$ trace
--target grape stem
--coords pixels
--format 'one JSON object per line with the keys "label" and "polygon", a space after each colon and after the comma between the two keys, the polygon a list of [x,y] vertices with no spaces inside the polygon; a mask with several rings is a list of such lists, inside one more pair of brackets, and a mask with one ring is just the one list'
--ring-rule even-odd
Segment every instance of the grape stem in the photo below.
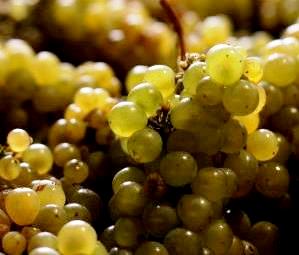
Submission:
{"label": "grape stem", "polygon": [[163,8],[164,9],[172,24],[173,24],[174,30],[177,34],[180,48],[180,57],[182,61],[185,61],[186,59],[186,50],[184,38],[184,34],[183,29],[178,16],[174,9],[168,1],[169,0],[160,0],[160,3]]}

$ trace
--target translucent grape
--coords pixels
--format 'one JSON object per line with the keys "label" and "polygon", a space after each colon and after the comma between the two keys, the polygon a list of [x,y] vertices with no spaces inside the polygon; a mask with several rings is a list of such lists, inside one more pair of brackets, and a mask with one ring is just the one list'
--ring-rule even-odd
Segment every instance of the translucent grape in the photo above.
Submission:
{"label": "translucent grape", "polygon": [[76,146],[69,143],[61,143],[56,145],[53,151],[53,155],[55,164],[61,167],[63,167],[69,160],[74,159],[79,159],[81,158],[80,151]]}
{"label": "translucent grape", "polygon": [[117,172],[113,178],[112,183],[112,187],[115,194],[119,189],[122,183],[126,182],[127,181],[131,181],[136,182],[142,184],[145,180],[145,175],[141,169],[134,167],[126,167]]}
{"label": "translucent grape", "polygon": [[187,184],[192,182],[196,175],[197,171],[197,165],[195,159],[189,153],[183,152],[171,152],[166,154],[161,161],[160,166],[160,173],[165,182],[170,185],[175,187],[179,186],[183,186]]}
{"label": "translucent grape", "polygon": [[[108,116],[108,119],[110,127],[114,133],[120,136],[125,137],[129,137],[135,132],[142,129],[146,126],[147,122],[147,117],[143,109],[138,105],[132,102],[121,102],[114,106]],[[123,117],[126,116],[125,118]]]}
{"label": "translucent grape", "polygon": [[218,44],[210,49],[207,54],[206,60],[207,66],[207,73],[210,75],[211,79],[218,83],[225,85],[232,85],[240,79],[243,72],[244,66],[244,57],[232,46],[227,45],[223,44]]}
{"label": "translucent grape", "polygon": [[19,225],[23,226],[24,225],[28,225],[32,224],[39,212],[40,208],[40,203],[39,198],[36,192],[29,188],[17,188],[9,192],[5,200],[5,207],[8,214],[12,221]]}
{"label": "translucent grape", "polygon": [[136,162],[141,163],[147,163],[155,160],[160,154],[162,150],[162,147],[163,143],[160,134],[152,129],[148,128],[147,128],[137,131],[128,139],[127,146],[128,153]]}
{"label": "translucent grape", "polygon": [[85,254],[92,254],[92,253],[96,247],[97,235],[95,231],[92,226],[85,222],[80,220],[75,220],[67,223],[62,227],[57,236],[58,240],[58,248],[60,252],[67,255],[70,254],[74,254],[78,253]]}
{"label": "translucent grape", "polygon": [[137,255],[167,255],[169,254],[167,250],[164,245],[161,244],[157,242],[148,241],[143,243],[137,248],[137,249],[135,253]]}
{"label": "translucent grape", "polygon": [[41,232],[31,237],[28,244],[27,251],[29,253],[34,249],[41,247],[46,247],[51,248],[56,250],[57,248],[57,237],[51,233],[47,232]]}
{"label": "translucent grape", "polygon": [[225,88],[223,98],[223,104],[227,111],[234,115],[247,115],[251,113],[255,110],[258,105],[259,101],[259,96],[257,87],[249,82],[244,80],[240,80],[239,82],[232,86]]}
{"label": "translucent grape", "polygon": [[269,55],[265,61],[264,68],[264,72],[263,79],[268,82],[272,83],[277,86],[282,87],[286,86],[292,83],[296,78],[296,61],[292,57],[282,54],[274,53],[276,54],[273,54]]}
{"label": "translucent grape", "polygon": [[6,233],[10,231],[11,223],[11,222],[8,216],[5,212],[4,210],[0,209],[0,236],[1,240],[2,238]]}
{"label": "translucent grape", "polygon": [[144,77],[144,81],[151,83],[154,86],[160,91],[164,99],[168,97],[174,92],[175,88],[175,74],[173,70],[169,67],[165,65],[156,65],[149,67],[146,72]]}
{"label": "translucent grape", "polygon": [[101,238],[99,238],[106,248],[109,250],[115,246],[117,246],[117,245],[114,239],[114,233],[115,225],[108,226],[110,227],[105,228],[100,237]]}
{"label": "translucent grape", "polygon": [[51,248],[45,247],[38,247],[40,248],[36,248],[32,250],[29,254],[30,255],[59,255],[59,253],[55,250]]}
{"label": "translucent grape", "polygon": [[266,95],[266,101],[262,111],[262,114],[267,115],[265,116],[271,115],[275,113],[282,107],[283,103],[283,95],[281,91],[281,90],[274,86],[269,83],[263,82],[261,82],[260,85],[261,86],[264,88]]}
{"label": "translucent grape", "polygon": [[234,116],[233,118],[239,122],[242,125],[246,128],[248,134],[250,134],[257,130],[259,126],[260,123],[260,119],[259,114],[258,114],[253,113],[248,115],[242,116]]}
{"label": "translucent grape", "polygon": [[133,88],[129,93],[127,99],[127,100],[135,103],[141,106],[147,115],[148,117],[156,115],[157,110],[160,108],[163,102],[163,98],[159,90],[155,87],[149,83],[141,83]]}
{"label": "translucent grape", "polygon": [[223,88],[211,80],[209,76],[207,76],[202,79],[201,79],[196,88],[196,96],[199,102],[204,105],[216,105],[220,103],[221,103],[222,99]]}
{"label": "translucent grape", "polygon": [[24,236],[20,233],[16,231],[12,231],[5,234],[2,239],[2,244],[3,250],[6,254],[11,255],[22,255],[26,248],[26,240]]}
{"label": "translucent grape", "polygon": [[[283,163],[287,161],[291,153],[291,146],[290,144],[284,136],[278,133],[275,133],[277,140],[279,148],[277,153],[274,158],[271,159],[271,161],[277,162],[279,163]],[[296,151],[295,152],[296,154]]]}
{"label": "translucent grape", "polygon": [[35,144],[30,145],[24,152],[22,156],[23,161],[27,162],[31,167],[33,171],[41,175],[48,173],[51,170],[53,162],[53,158],[52,154],[50,150],[46,145],[38,143],[33,143]]}
{"label": "translucent grape", "polygon": [[94,251],[92,254],[93,255],[108,255],[108,253],[104,245],[99,241],[97,241],[95,250]]}
{"label": "translucent grape", "polygon": [[76,159],[72,159],[65,164],[64,167],[63,173],[65,178],[72,183],[80,184],[86,180],[89,174],[89,170],[88,165],[84,162],[80,160]]}
{"label": "translucent grape", "polygon": [[265,129],[259,129],[254,132],[248,136],[247,143],[247,147],[246,145],[247,150],[255,156],[257,160],[264,161],[266,161],[274,157],[278,151],[278,144],[277,139],[274,133],[269,130]]}
{"label": "translucent grape", "polygon": [[19,162],[11,155],[7,155],[0,159],[0,177],[4,179],[4,180],[11,181],[15,179],[20,175],[21,169]]}
{"label": "translucent grape", "polygon": [[261,80],[263,76],[263,67],[262,60],[258,57],[248,57],[245,59],[244,72],[244,76],[251,82],[256,84],[261,81]]}
{"label": "translucent grape", "polygon": [[137,65],[131,69],[127,75],[125,83],[126,88],[127,92],[130,92],[132,88],[139,84],[143,82],[145,74],[148,68],[147,66],[141,65]]}
{"label": "translucent grape", "polygon": [[82,220],[87,222],[91,222],[91,215],[87,208],[84,206],[80,204],[76,203],[69,203],[64,206],[64,209],[66,213],[68,220],[68,221],[75,220]]}
{"label": "translucent grape", "polygon": [[10,131],[7,136],[7,143],[13,152],[21,152],[27,149],[29,146],[32,140],[32,139],[26,131],[22,129],[14,129]]}

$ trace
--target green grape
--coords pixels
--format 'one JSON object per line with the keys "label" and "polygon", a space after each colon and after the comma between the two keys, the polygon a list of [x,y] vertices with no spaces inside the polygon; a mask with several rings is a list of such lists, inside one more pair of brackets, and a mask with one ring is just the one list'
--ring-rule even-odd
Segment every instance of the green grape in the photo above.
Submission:
{"label": "green grape", "polygon": [[250,114],[251,113],[257,108],[259,101],[259,95],[257,87],[249,82],[244,80],[240,80],[240,81],[233,86],[232,86],[225,88],[223,98],[223,104],[227,111],[234,115],[241,115],[241,116]]}
{"label": "green grape", "polygon": [[77,254],[92,254],[92,253],[96,247],[97,235],[95,231],[92,226],[85,222],[80,220],[74,220],[67,223],[62,227],[57,236],[58,242],[58,248],[61,253],[66,255]]}
{"label": "green grape", "polygon": [[246,128],[247,134],[250,134],[257,130],[259,126],[260,122],[260,117],[258,113],[251,113],[251,114],[243,116],[235,116],[232,118],[238,121],[238,122]]}
{"label": "green grape", "polygon": [[251,243],[247,241],[243,240],[242,241],[244,249],[244,255],[259,255],[259,252],[255,246]]}
{"label": "green grape", "polygon": [[299,23],[295,23],[293,24],[292,24],[285,29],[284,34],[285,37],[290,37],[288,36],[296,38],[299,40],[299,25],[298,25]]}
{"label": "green grape", "polygon": [[8,70],[7,66],[8,62],[7,54],[5,52],[1,47],[0,49],[0,67],[1,65],[0,72],[0,86],[4,85]]}
{"label": "green grape", "polygon": [[207,227],[203,234],[203,237],[205,245],[214,252],[215,255],[218,255],[227,254],[231,246],[233,239],[233,233],[228,224],[223,220],[216,220]]}
{"label": "green grape", "polygon": [[139,242],[140,239],[143,231],[141,222],[136,218],[120,218],[115,222],[114,237],[116,242],[119,246],[127,248],[132,248],[136,247]]}
{"label": "green grape", "polygon": [[84,23],[86,26],[86,28],[92,32],[97,32],[100,26],[101,29],[104,28],[108,27],[110,23],[107,20],[109,16],[109,14],[107,11],[107,4],[104,2],[98,2],[88,4],[86,9],[84,13]]}
{"label": "green grape", "polygon": [[149,118],[150,117],[156,115],[157,110],[160,109],[163,102],[163,98],[159,90],[155,87],[149,83],[142,83],[138,85],[131,89],[128,95],[127,100],[135,103],[142,107],[145,112]]}
{"label": "green grape", "polygon": [[59,180],[53,178],[49,180],[46,179],[42,180],[33,180],[31,184],[32,188],[37,194],[38,195],[41,207],[46,206],[44,205],[52,204],[60,206],[64,206],[66,199],[64,191],[62,186]]}
{"label": "green grape", "polygon": [[268,43],[265,47],[264,51],[264,55],[268,55],[267,56],[272,54],[277,53],[285,54],[290,56],[294,56],[298,55],[299,51],[299,43],[297,39],[293,37],[285,37],[285,38],[273,40]]}
{"label": "green grape", "polygon": [[255,245],[258,250],[260,255],[266,255],[277,254],[277,251],[279,239],[279,230],[277,226],[269,222],[265,221],[260,221],[253,225],[251,229],[249,234],[248,239],[253,245]]}
{"label": "green grape", "polygon": [[53,151],[53,156],[55,164],[61,167],[63,167],[66,163],[72,159],[81,159],[80,150],[74,145],[67,143],[60,143],[56,145]]}
{"label": "green grape", "polygon": [[41,232],[40,229],[37,228],[32,226],[24,226],[21,231],[20,233],[24,236],[28,243],[28,240],[29,242],[31,238]]}
{"label": "green grape", "polygon": [[2,238],[6,233],[10,231],[11,226],[11,222],[8,216],[4,210],[0,209],[0,236],[1,240]]}
{"label": "green grape", "polygon": [[78,203],[86,207],[91,214],[93,222],[94,221],[98,219],[101,212],[102,205],[102,201],[99,195],[93,191],[89,189],[85,188],[77,188],[79,189],[75,189],[70,197],[68,202],[71,203]]}
{"label": "green grape", "polygon": [[257,160],[262,161],[266,161],[273,158],[276,154],[278,151],[278,144],[277,139],[274,133],[269,130],[265,129],[259,129],[254,132],[248,136],[247,142],[247,146],[246,147],[248,152],[250,152]]}
{"label": "green grape", "polygon": [[72,183],[80,184],[86,180],[89,174],[89,170],[88,165],[84,162],[80,160],[76,159],[71,159],[64,165],[64,168],[63,173],[65,178]]}
{"label": "green grape", "polygon": [[258,85],[257,87],[259,96],[259,102],[257,106],[253,112],[253,113],[250,114],[256,114],[262,111],[264,107],[266,104],[267,97],[265,89],[263,86]]}
{"label": "green grape", "polygon": [[175,74],[173,70],[169,67],[165,65],[154,65],[150,67],[149,67],[146,72],[144,77],[144,81],[150,83],[158,89],[162,95],[164,99],[167,98],[174,92],[175,88]]}
{"label": "green grape", "polygon": [[110,227],[105,228],[101,235],[99,239],[101,239],[100,240],[108,250],[109,250],[116,246],[116,243],[114,239],[114,233],[115,225],[108,226]]}
{"label": "green grape", "polygon": [[225,198],[229,199],[234,195],[237,190],[238,182],[238,177],[234,171],[228,168],[221,168],[221,170],[225,173],[226,177],[226,188],[227,192],[226,193],[227,197]]}
{"label": "green grape", "polygon": [[131,157],[133,159],[137,162],[140,163],[146,163],[154,161],[160,154],[162,150],[163,143],[160,134],[154,130],[149,128],[147,128],[134,132],[133,135],[128,138],[127,147],[128,153]]}
{"label": "green grape", "polygon": [[206,73],[206,65],[204,62],[196,61],[189,66],[187,70],[185,70],[183,78],[183,83],[184,87],[183,94],[188,96],[192,96],[196,94],[197,86],[198,86],[198,82],[203,78]]}
{"label": "green grape", "polygon": [[15,179],[20,175],[21,169],[19,162],[11,155],[7,155],[0,159],[0,177],[5,180],[9,181],[13,181]]}
{"label": "green grape", "polygon": [[234,207],[231,207],[225,211],[225,215],[224,216],[227,223],[228,223],[232,230],[234,234],[240,238],[242,238],[247,239],[249,231],[250,231],[251,227],[251,223],[250,219],[246,213],[238,208]]}
{"label": "green grape", "polygon": [[277,139],[278,145],[278,151],[274,158],[271,159],[271,161],[272,161],[280,163],[285,163],[288,159],[291,153],[291,146],[290,144],[284,136],[278,133],[275,133]]}
{"label": "green grape", "polygon": [[67,120],[74,119],[83,120],[86,114],[79,106],[73,103],[67,106],[64,112],[64,118]]}
{"label": "green grape", "polygon": [[222,100],[223,88],[214,82],[213,82],[209,76],[206,76],[200,80],[196,88],[196,96],[199,102],[204,105],[216,105],[222,102]]}
{"label": "green grape", "polygon": [[31,251],[30,251],[29,255],[59,255],[59,253],[54,249],[46,247],[38,247],[40,248],[36,248]]}
{"label": "green grape", "polygon": [[299,106],[299,88],[295,85],[288,85],[283,91],[283,96],[284,100],[283,100],[285,105],[295,106]]}
{"label": "green grape", "polygon": [[176,187],[183,186],[192,182],[196,175],[197,171],[197,165],[195,159],[189,153],[185,152],[170,152],[163,157],[160,164],[160,173],[165,182],[170,185]]}
{"label": "green grape", "polygon": [[17,188],[10,191],[7,196],[5,200],[5,205],[6,211],[12,221],[21,226],[28,225],[32,224],[39,212],[40,208],[40,203],[39,198],[36,192],[29,188]]}
{"label": "green grape", "polygon": [[178,203],[177,208],[178,214],[185,227],[192,231],[197,232],[201,232],[204,228],[210,224],[214,216],[213,208],[211,202],[203,197],[198,195],[190,195],[183,195]]}
{"label": "green grape", "polygon": [[[115,134],[124,137],[129,137],[135,132],[142,129],[146,126],[147,122],[147,118],[145,113],[143,109],[138,105],[132,102],[120,102],[112,108],[112,109],[108,116],[108,119],[110,127]],[[126,118],[123,117],[126,116]]]}
{"label": "green grape", "polygon": [[34,76],[34,77],[39,85],[52,85],[54,84],[58,81],[59,77],[60,68],[59,67],[59,59],[52,53],[46,51],[42,51],[37,54],[32,64],[32,72]]}
{"label": "green grape", "polygon": [[144,209],[142,220],[143,218],[143,224],[147,232],[151,235],[155,237],[163,237],[172,229],[176,227],[179,223],[179,221],[176,210],[170,206],[166,204],[150,204]]}
{"label": "green grape", "polygon": [[137,65],[131,69],[128,73],[126,79],[125,84],[127,92],[130,92],[132,88],[133,88],[137,85],[143,82],[145,74],[147,71],[148,67],[143,65]]}
{"label": "green grape", "polygon": [[260,86],[264,88],[266,95],[266,102],[261,113],[267,116],[271,115],[275,113],[282,107],[283,103],[283,96],[282,91],[278,88],[270,84],[270,83],[263,82],[259,84],[261,85]]}
{"label": "green grape", "polygon": [[243,255],[244,253],[244,249],[242,241],[236,236],[234,236],[233,239],[232,244],[227,254],[228,255]]}
{"label": "green grape", "polygon": [[270,163],[265,163],[259,167],[258,173],[256,178],[256,182],[255,186],[257,190],[265,196],[271,198],[278,198],[284,195],[288,190],[290,179],[288,171],[284,166],[278,163],[274,162],[268,162]]}
{"label": "green grape", "polygon": [[27,162],[31,167],[33,171],[40,175],[46,174],[47,173],[51,170],[53,163],[53,156],[50,150],[46,145],[38,143],[33,143],[35,144],[30,145],[24,152],[22,156],[23,161]]}
{"label": "green grape", "polygon": [[49,232],[41,232],[35,235],[31,238],[30,239],[28,244],[27,251],[29,253],[33,250],[40,247],[46,247],[51,248],[57,250],[57,237],[51,233]]}
{"label": "green grape", "polygon": [[151,241],[146,241],[148,242],[145,242],[140,245],[139,246],[135,252],[135,255],[167,255],[169,254],[165,246],[160,243]]}
{"label": "green grape", "polygon": [[147,202],[146,194],[145,193],[142,186],[136,182],[128,181],[121,184],[117,192],[114,194],[109,203],[110,211],[112,215],[137,216],[141,214]]}
{"label": "green grape", "polygon": [[242,150],[238,153],[234,154],[229,154],[224,163],[224,167],[226,167],[234,171],[237,176],[238,181],[238,185],[237,191],[232,195],[235,197],[241,197],[247,195],[251,190],[255,182],[256,176],[257,175],[258,163],[254,156],[249,153],[249,152]]}
{"label": "green grape", "polygon": [[245,59],[244,72],[244,76],[251,82],[256,84],[260,82],[263,76],[263,66],[261,58],[257,57],[248,57]]}
{"label": "green grape", "polygon": [[177,129],[170,133],[170,134],[167,140],[167,150],[168,152],[175,151],[184,151],[189,153],[193,153],[196,152],[196,148],[197,146],[196,142],[195,137],[192,133],[184,130],[181,130]]}
{"label": "green grape", "polygon": [[224,138],[224,142],[221,148],[221,151],[227,153],[236,153],[238,152],[245,146],[247,137],[247,131],[245,127],[236,120],[232,119],[231,119],[223,125],[223,129],[222,130]]}
{"label": "green grape", "polygon": [[110,250],[109,255],[133,255],[133,251],[132,253],[130,250],[118,248],[119,247],[114,247]]}
{"label": "green grape", "polygon": [[7,136],[7,143],[12,151],[17,152],[21,152],[27,149],[32,141],[32,139],[26,131],[22,129],[14,129],[10,131]]}
{"label": "green grape", "polygon": [[64,209],[66,213],[68,220],[68,221],[75,220],[82,220],[87,222],[91,222],[91,215],[87,208],[84,206],[80,204],[76,203],[69,203],[64,206]]}
{"label": "green grape", "polygon": [[202,253],[202,242],[199,236],[195,233],[186,229],[180,228],[176,228],[168,232],[164,239],[164,245],[167,249],[169,253],[169,254],[176,255],[197,255]]}
{"label": "green grape", "polygon": [[295,81],[296,77],[296,63],[295,59],[287,55],[275,53],[268,56],[265,61],[264,68],[264,72],[263,79],[268,82],[272,83],[277,86],[282,87],[284,87],[291,84],[291,83]]}
{"label": "green grape", "polygon": [[131,181],[142,184],[144,183],[146,177],[144,173],[141,169],[134,167],[126,167],[117,172],[113,178],[112,183],[113,192],[116,193],[119,189],[122,183],[126,182],[127,181]]}
{"label": "green grape", "polygon": [[50,233],[57,234],[62,227],[67,221],[67,216],[64,207],[57,205],[53,204],[49,204],[42,207],[41,208],[37,216],[34,221],[34,225],[36,226],[43,231],[52,232]]}
{"label": "green grape", "polygon": [[218,168],[212,167],[208,167],[206,168],[200,169],[197,174],[191,185],[193,193],[196,194],[200,195],[212,202],[218,202],[227,197],[228,189],[227,181],[227,177],[223,170]]}
{"label": "green grape", "polygon": [[225,85],[231,85],[235,83],[240,79],[244,69],[244,57],[233,46],[222,44],[218,44],[210,49],[207,54],[206,58],[207,68],[207,72],[211,78],[213,80],[218,83]]}
{"label": "green grape", "polygon": [[104,245],[99,241],[97,241],[95,250],[93,251],[92,255],[108,255],[108,253]]}
{"label": "green grape", "polygon": [[26,248],[26,240],[24,236],[20,233],[16,231],[12,231],[5,234],[2,239],[2,244],[3,250],[6,254],[11,255],[22,255]]}

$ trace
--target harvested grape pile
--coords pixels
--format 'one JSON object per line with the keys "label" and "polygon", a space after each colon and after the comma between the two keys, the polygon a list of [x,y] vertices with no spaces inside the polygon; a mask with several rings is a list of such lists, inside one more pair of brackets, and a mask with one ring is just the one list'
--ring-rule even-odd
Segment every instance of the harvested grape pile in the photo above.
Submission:
{"label": "harvested grape pile", "polygon": [[[19,255],[259,255],[296,254],[298,239],[293,233],[299,226],[299,1],[260,1],[261,25],[271,30],[280,29],[277,38],[265,31],[233,31],[232,21],[225,15],[210,16],[213,8],[209,1],[166,1],[136,0],[62,0],[32,1],[11,0],[0,4],[0,127],[0,254]],[[254,16],[249,6],[250,1],[241,0],[232,9],[230,1],[223,1],[216,11],[225,13],[245,24]],[[272,16],[265,12],[267,6],[273,7]],[[87,59],[75,66],[82,57]],[[74,63],[63,61],[70,58]],[[49,51],[52,46],[56,53]]]}

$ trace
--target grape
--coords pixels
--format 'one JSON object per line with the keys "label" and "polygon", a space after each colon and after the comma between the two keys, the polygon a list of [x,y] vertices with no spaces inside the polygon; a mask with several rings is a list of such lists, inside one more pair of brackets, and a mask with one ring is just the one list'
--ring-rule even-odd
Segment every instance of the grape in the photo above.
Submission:
{"label": "grape", "polygon": [[91,215],[87,208],[84,206],[80,204],[76,203],[69,203],[64,206],[64,209],[66,213],[68,220],[68,221],[75,220],[82,220],[87,222],[91,222]]}
{"label": "grape", "polygon": [[257,249],[253,244],[247,241],[243,240],[242,241],[244,248],[244,255],[259,255],[259,251]]}
{"label": "grape", "polygon": [[21,169],[19,162],[14,158],[10,155],[7,155],[0,159],[0,177],[4,179],[4,180],[11,181],[15,179],[20,175]]}
{"label": "grape", "polygon": [[268,43],[265,47],[264,52],[265,55],[270,55],[276,53],[280,53],[285,54],[291,56],[296,56],[299,52],[299,43],[297,39],[293,37],[285,37],[285,38],[273,40]]}
{"label": "grape", "polygon": [[164,239],[164,245],[167,249],[169,253],[169,254],[176,255],[197,255],[202,253],[202,242],[199,236],[195,233],[186,229],[180,228],[176,228],[168,232]]}
{"label": "grape", "polygon": [[262,111],[265,105],[266,105],[266,101],[268,100],[267,97],[266,92],[264,87],[259,85],[260,86],[257,86],[259,97],[259,102],[256,108],[255,109],[252,114],[256,114]]}
{"label": "grape", "polygon": [[201,232],[204,228],[210,224],[214,216],[213,208],[211,204],[208,200],[201,196],[191,194],[193,195],[184,195],[180,200],[177,207],[178,214],[183,223],[185,227],[192,231],[197,232]]}
{"label": "grape", "polygon": [[112,187],[115,194],[119,189],[122,183],[126,182],[127,181],[132,181],[138,183],[143,184],[145,180],[145,175],[141,169],[134,167],[125,167],[116,173],[112,181]]}
{"label": "grape", "polygon": [[291,25],[286,28],[284,32],[284,36],[292,36],[298,39],[299,39],[299,27],[298,23],[295,23]]}
{"label": "grape", "polygon": [[156,65],[149,67],[146,72],[144,77],[144,81],[150,83],[158,89],[162,95],[164,99],[168,97],[174,92],[175,88],[175,74],[173,70],[169,67],[165,65]]}
{"label": "grape", "polygon": [[46,247],[51,248],[57,250],[57,237],[51,233],[47,232],[41,232],[35,235],[31,238],[30,239],[28,244],[27,251],[29,253],[33,250],[40,247]]}
{"label": "grape", "polygon": [[283,103],[283,95],[280,89],[277,88],[269,83],[263,82],[259,85],[262,86],[264,88],[266,95],[266,103],[261,113],[267,116],[275,113],[282,107]]}
{"label": "grape", "polygon": [[286,87],[283,92],[284,102],[285,105],[296,106],[298,107],[299,105],[299,88],[295,85],[290,85]]}
{"label": "grape", "polygon": [[28,163],[24,162],[23,162],[19,164],[20,170],[20,172],[17,178],[13,179],[12,182],[14,184],[21,187],[24,186],[29,186],[32,181],[34,177],[33,171],[32,170]]}
{"label": "grape", "polygon": [[257,87],[249,82],[244,80],[240,80],[239,82],[232,86],[225,88],[223,98],[223,104],[227,111],[234,115],[241,115],[241,116],[250,114],[251,113],[257,108],[259,101],[259,96]]}
{"label": "grape", "polygon": [[235,235],[241,238],[247,239],[249,231],[250,231],[251,227],[251,223],[250,219],[246,213],[238,208],[233,207],[228,209],[225,212],[225,219],[231,228],[234,234]]}
{"label": "grape", "polygon": [[286,86],[292,83],[296,78],[296,64],[295,59],[287,55],[276,53],[269,55],[265,61],[264,68],[264,72],[263,79],[268,82],[272,83],[277,86],[282,87]]}
{"label": "grape", "polygon": [[[147,118],[145,113],[143,109],[138,105],[132,102],[121,102],[114,106],[109,114],[108,119],[110,127],[114,133],[120,136],[125,137],[129,137],[135,132],[142,129],[146,126],[147,122]],[[123,117],[126,116],[126,118]]]}
{"label": "grape", "polygon": [[242,242],[238,237],[234,236],[233,239],[232,244],[227,254],[230,255],[243,255],[244,253],[243,254],[244,248]]}
{"label": "grape", "polygon": [[183,130],[182,130],[179,129],[175,130],[171,133],[170,134],[167,140],[167,150],[168,152],[175,151],[184,151],[189,153],[193,153],[196,152],[196,148],[197,144],[196,143],[195,136],[190,132]]}
{"label": "grape", "polygon": [[165,181],[168,184],[175,187],[182,186],[192,182],[196,175],[197,171],[197,165],[195,160],[189,153],[185,152],[171,152],[166,154],[161,161],[160,166],[160,172],[162,177]]}
{"label": "grape", "polygon": [[154,161],[160,154],[162,150],[162,147],[163,143],[161,137],[158,132],[155,131],[149,128],[146,128],[141,130],[137,131],[128,139],[127,146],[128,153],[136,162],[141,163],[146,163]]}
{"label": "grape", "polygon": [[283,135],[279,134],[280,133],[275,133],[277,140],[279,148],[277,153],[274,158],[273,158],[270,160],[276,162],[281,163],[285,163],[288,159],[291,153],[291,146],[290,144]]}
{"label": "grape", "polygon": [[133,254],[130,250],[118,248],[119,247],[114,247],[110,250],[109,255],[133,255]]}
{"label": "grape", "polygon": [[67,223],[62,227],[57,236],[58,242],[58,248],[61,253],[66,254],[74,254],[78,253],[85,254],[91,254],[96,247],[97,235],[95,231],[92,226],[85,222],[80,220],[74,220]]}
{"label": "grape", "polygon": [[247,150],[255,156],[257,160],[264,161],[266,161],[274,157],[278,151],[278,144],[277,139],[274,133],[269,130],[265,129],[259,129],[254,132],[248,136],[247,143],[247,147],[246,145]]}
{"label": "grape", "polygon": [[93,255],[108,255],[108,253],[104,245],[99,241],[97,241],[95,250],[94,251],[92,254]]}
{"label": "grape", "polygon": [[31,255],[59,255],[59,253],[55,250],[51,248],[45,247],[40,247],[35,249],[34,249],[28,254]]}
{"label": "grape", "polygon": [[288,170],[282,165],[278,163],[274,162],[268,162],[270,163],[265,163],[259,167],[258,173],[256,179],[256,183],[255,185],[257,190],[261,193],[267,197],[272,198],[278,198],[284,195],[288,190],[290,176],[289,178]]}
{"label": "grape", "polygon": [[241,197],[247,195],[251,190],[255,182],[256,176],[257,175],[258,163],[254,156],[247,152],[248,151],[241,150],[239,153],[233,154],[228,155],[224,162],[224,167],[226,167],[234,171],[237,176],[238,181],[238,185],[237,191],[232,195],[235,197]]}
{"label": "grape", "polygon": [[196,96],[199,102],[204,105],[216,105],[220,103],[221,103],[222,99],[223,88],[214,82],[213,82],[209,76],[207,76],[202,79],[199,82],[196,88]]}
{"label": "grape", "polygon": [[31,184],[32,188],[37,194],[38,195],[41,207],[46,205],[49,204],[53,204],[61,206],[64,206],[66,199],[64,191],[60,182],[53,178],[50,180],[34,180]]}
{"label": "grape", "polygon": [[49,204],[42,207],[41,208],[37,216],[34,221],[34,225],[36,226],[43,231],[52,232],[50,233],[57,234],[62,227],[67,221],[67,216],[64,207],[57,205],[53,204]]}
{"label": "grape", "polygon": [[188,96],[192,96],[196,94],[198,83],[204,76],[206,72],[206,64],[203,62],[195,61],[189,66],[187,70],[185,70],[183,78],[183,83],[184,87],[183,94]]}
{"label": "grape", "polygon": [[81,157],[79,149],[74,145],[67,143],[59,143],[61,144],[57,144],[54,149],[53,154],[55,164],[61,167],[63,167],[69,160],[74,159],[80,159]]}
{"label": "grape", "polygon": [[66,179],[72,183],[80,184],[86,180],[89,174],[89,172],[88,165],[82,161],[77,159],[70,159],[64,166],[64,171],[63,169],[64,176]]}
{"label": "grape", "polygon": [[244,65],[244,57],[232,46],[227,45],[223,44],[218,44],[210,49],[207,54],[206,60],[207,66],[207,73],[210,75],[211,79],[218,83],[225,85],[231,85],[238,81],[243,73]]}
{"label": "grape", "polygon": [[6,233],[10,231],[11,223],[11,222],[7,214],[1,209],[0,210],[0,236],[1,240],[2,238]]}
{"label": "grape", "polygon": [[128,95],[127,100],[135,103],[142,107],[148,117],[156,115],[157,110],[160,108],[163,102],[163,98],[159,90],[155,87],[149,83],[142,83],[132,88],[134,89],[131,89]]}
{"label": "grape", "polygon": [[146,230],[149,234],[155,237],[162,237],[166,235],[169,231],[177,226],[179,222],[177,214],[175,209],[170,206],[166,204],[149,204],[145,209],[143,213],[143,223]]}
{"label": "grape", "polygon": [[136,247],[139,242],[142,232],[142,225],[140,221],[136,218],[120,218],[115,222],[114,237],[116,242],[119,246],[127,248],[132,248]]}
{"label": "grape", "polygon": [[147,71],[148,67],[143,65],[137,65],[131,69],[128,73],[126,79],[125,84],[127,92],[130,92],[132,88],[139,84],[143,82],[145,74]]}
{"label": "grape", "polygon": [[258,57],[249,57],[245,59],[244,72],[244,76],[251,82],[256,84],[260,82],[263,76],[263,69],[262,60]]}
{"label": "grape", "polygon": [[31,226],[24,226],[21,231],[21,233],[25,238],[28,241],[26,242],[30,241],[31,238],[41,232],[42,231],[38,228]]}
{"label": "grape", "polygon": [[112,225],[106,228],[105,228],[100,237],[100,239],[101,241],[108,250],[112,249],[115,245],[116,247],[116,243],[114,239],[114,235],[115,225]]}
{"label": "grape", "polygon": [[40,208],[40,203],[39,198],[36,192],[29,188],[17,188],[9,192],[5,200],[5,205],[6,211],[12,221],[21,226],[28,225],[32,224],[39,212]]}
{"label": "grape", "polygon": [[22,129],[14,129],[10,131],[7,136],[7,143],[11,149],[12,150],[15,152],[20,152],[24,151],[28,148],[31,143],[32,139],[26,131]]}
{"label": "grape", "polygon": [[164,245],[161,244],[157,242],[153,242],[149,241],[141,244],[137,249],[135,253],[137,255],[167,255],[169,254]]}
{"label": "grape", "polygon": [[203,238],[206,245],[209,248],[216,254],[214,255],[227,254],[231,246],[233,239],[233,235],[232,231],[229,226],[225,221],[221,220],[216,220],[207,227],[203,234]]}
{"label": "grape", "polygon": [[53,158],[52,154],[50,150],[46,145],[38,143],[33,143],[35,144],[30,145],[24,152],[22,156],[23,161],[27,162],[31,167],[33,171],[40,175],[46,174],[47,173],[51,170],[53,162]]}
{"label": "grape", "polygon": [[20,255],[25,251],[26,247],[26,240],[24,236],[18,232],[14,231],[12,231],[5,234],[2,239],[2,244],[3,250],[6,254],[11,255]]}
{"label": "grape", "polygon": [[83,120],[86,114],[79,106],[73,103],[67,106],[64,112],[64,118],[67,120],[74,119]]}

